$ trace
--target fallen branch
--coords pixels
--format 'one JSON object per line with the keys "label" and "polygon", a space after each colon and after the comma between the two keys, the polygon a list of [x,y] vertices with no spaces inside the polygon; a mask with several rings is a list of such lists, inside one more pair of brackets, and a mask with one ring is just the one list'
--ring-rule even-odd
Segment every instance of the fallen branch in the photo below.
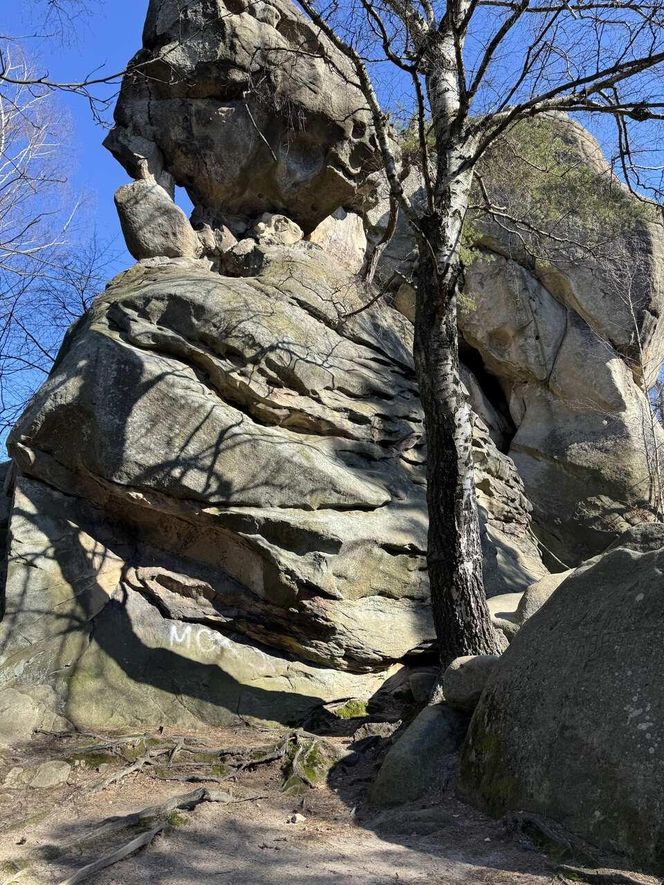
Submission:
{"label": "fallen branch", "polygon": [[126,816],[110,818],[102,823],[98,828],[69,842],[67,846],[73,846],[85,841],[96,840],[123,829],[143,825],[151,821],[167,816],[174,811],[179,809],[186,810],[191,810],[204,801],[220,801],[218,800],[211,800],[209,792],[202,787],[190,793],[176,796],[158,805],[152,806]]}
{"label": "fallen branch", "polygon": [[92,788],[93,793],[99,792],[118,782],[131,774],[141,771],[144,766],[152,764],[153,760],[159,757],[173,752],[173,747],[167,747],[163,748],[155,749],[149,751],[138,759],[132,764],[126,768],[112,775],[101,783]]}
{"label": "fallen branch", "polygon": [[72,876],[58,884],[60,885],[76,885],[87,880],[95,874],[125,859],[141,849],[151,844],[156,837],[166,826],[165,822],[136,837],[123,846],[104,855],[96,861],[82,868]]}
{"label": "fallen branch", "polygon": [[564,874],[568,874],[575,877],[573,881],[579,882],[579,880],[596,885],[650,885],[653,880],[622,871],[609,869],[591,869],[563,864],[558,869]]}
{"label": "fallen branch", "polygon": [[202,788],[190,793],[173,797],[165,802],[142,810],[124,817],[111,818],[96,829],[68,843],[68,847],[109,836],[121,830],[143,825],[158,818],[164,818],[160,822],[119,848],[108,852],[96,861],[82,868],[72,876],[59,885],[76,885],[85,881],[95,874],[125,859],[139,850],[150,845],[156,837],[168,827],[168,816],[175,810],[192,810],[204,802],[236,804],[267,799],[262,795],[237,798],[226,792]]}

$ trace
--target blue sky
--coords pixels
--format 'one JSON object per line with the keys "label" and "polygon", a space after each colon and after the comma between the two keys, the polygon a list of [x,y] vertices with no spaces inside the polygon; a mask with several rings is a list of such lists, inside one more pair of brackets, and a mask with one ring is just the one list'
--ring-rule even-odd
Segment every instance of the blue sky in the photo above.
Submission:
{"label": "blue sky", "polygon": [[[102,64],[109,73],[121,70],[141,45],[141,36],[148,0],[102,0],[91,5],[93,12],[89,17],[77,21],[74,31],[65,37],[66,43],[54,38],[24,41],[27,50],[37,67],[56,81],[77,80]],[[126,252],[113,202],[114,191],[128,180],[127,174],[102,145],[107,129],[94,122],[88,103],[79,96],[61,95],[58,99],[65,120],[69,120],[68,153],[73,150],[73,156],[67,157],[73,197],[83,195],[85,224],[95,228],[101,241],[114,240],[114,247],[118,250],[117,271],[133,262]],[[35,26],[34,9],[30,3],[0,0],[0,30],[16,35],[28,35]]]}

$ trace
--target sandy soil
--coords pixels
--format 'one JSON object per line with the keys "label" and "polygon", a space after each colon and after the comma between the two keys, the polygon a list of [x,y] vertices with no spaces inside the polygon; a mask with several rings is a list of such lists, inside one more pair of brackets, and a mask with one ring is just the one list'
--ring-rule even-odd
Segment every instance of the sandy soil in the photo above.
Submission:
{"label": "sandy soil", "polygon": [[[283,777],[280,761],[250,767],[222,783],[210,782],[208,787],[227,792],[226,801],[201,803],[193,810],[170,813],[164,831],[146,848],[87,880],[102,885],[228,883],[235,885],[321,885],[334,882],[379,885],[386,883],[438,883],[540,885],[557,882],[555,865],[521,836],[457,801],[452,790],[434,784],[426,801],[379,814],[365,807],[364,792],[381,757],[379,747],[336,764],[326,783],[297,797],[282,792]],[[0,882],[4,885],[32,885],[61,882],[108,851],[127,843],[143,830],[132,828],[88,838],[106,819],[129,814],[207,784],[161,780],[170,772],[147,767],[99,791],[99,786],[132,763],[130,745],[126,759],[104,760],[103,752],[75,765],[66,785],[39,790],[24,783],[43,760],[77,760],[77,750],[100,741],[65,735],[57,739],[44,737],[0,759],[0,783],[10,781],[0,792]],[[211,732],[205,739],[210,748],[263,745],[275,739],[275,733],[248,728]],[[333,738],[340,755],[347,751],[349,738]],[[174,735],[158,735],[158,741],[174,743]]]}

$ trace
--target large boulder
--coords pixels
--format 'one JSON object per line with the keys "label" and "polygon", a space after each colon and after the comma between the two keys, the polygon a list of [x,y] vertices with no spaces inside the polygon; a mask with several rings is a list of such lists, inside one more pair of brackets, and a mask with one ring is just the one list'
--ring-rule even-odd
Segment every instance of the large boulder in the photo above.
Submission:
{"label": "large boulder", "polygon": [[545,815],[599,847],[628,855],[640,866],[664,871],[664,562],[664,551],[641,553],[621,547],[594,559],[566,579],[538,612],[527,621],[501,659],[501,665],[483,693],[472,720],[462,759],[461,786],[467,796],[498,816],[513,810]]}
{"label": "large boulder", "polygon": [[459,657],[452,661],[443,674],[441,686],[446,703],[456,709],[468,712],[472,712],[477,705],[485,687],[500,665],[500,657],[496,655],[472,655]]}
{"label": "large boulder", "polygon": [[574,570],[567,570],[563,572],[554,573],[545,576],[526,589],[520,599],[514,615],[514,620],[517,626],[521,626],[544,605],[563,582],[572,574]]}
{"label": "large boulder", "polygon": [[[18,472],[12,512],[0,683],[12,685],[52,682],[65,715],[85,727],[192,718],[223,722],[237,713],[293,720],[317,703],[350,697],[369,698],[398,661],[431,648],[434,640],[425,565],[427,521],[422,413],[413,376],[410,324],[382,302],[355,313],[371,296],[328,261],[318,246],[304,241],[293,246],[260,246],[264,270],[255,278],[227,278],[180,259],[141,263],[117,278],[67,336],[52,373],[12,433],[9,445]],[[490,593],[522,590],[545,572],[529,527],[527,506],[510,523],[504,507],[521,496],[517,473],[477,417],[476,450],[486,556],[495,566],[488,573]]]}
{"label": "large boulder", "polygon": [[[637,376],[644,372],[650,385],[664,360],[664,325],[658,321],[664,307],[664,243],[660,219],[618,181],[597,140],[571,117],[556,112],[517,124],[482,160],[482,181],[494,204],[504,206],[507,217],[493,218],[489,212],[472,215],[465,241],[467,262],[483,253],[490,260],[499,255],[515,263],[506,265],[513,278],[526,271],[525,290],[533,285],[532,276],[562,305],[576,312],[598,336],[624,358]],[[387,282],[396,272],[399,278],[412,278],[418,252],[410,225],[400,211],[395,232],[381,257],[378,274]],[[384,178],[379,184],[375,204],[364,213],[371,241],[377,241],[388,226],[390,214],[389,188]],[[402,184],[407,198],[418,211],[425,206],[425,191],[420,170],[412,167]],[[541,346],[555,346],[555,335]],[[524,281],[515,283],[524,290]],[[523,223],[511,223],[510,217]]]}
{"label": "large boulder", "polygon": [[389,807],[420,800],[428,794],[438,793],[456,759],[468,726],[469,716],[444,703],[425,707],[401,734],[397,735],[395,742],[390,748],[369,791],[369,800],[372,805],[380,807]]}
{"label": "large boulder", "polygon": [[225,215],[255,216],[265,212],[283,212],[308,232],[338,207],[366,204],[367,176],[377,166],[378,149],[365,100],[353,81],[353,72],[346,58],[287,0],[232,0],[213,2],[194,0],[184,5],[173,0],[150,0],[142,46],[125,78],[115,115],[115,126],[105,143],[134,179],[151,175],[168,190],[175,184],[185,187],[202,221],[216,222]]}

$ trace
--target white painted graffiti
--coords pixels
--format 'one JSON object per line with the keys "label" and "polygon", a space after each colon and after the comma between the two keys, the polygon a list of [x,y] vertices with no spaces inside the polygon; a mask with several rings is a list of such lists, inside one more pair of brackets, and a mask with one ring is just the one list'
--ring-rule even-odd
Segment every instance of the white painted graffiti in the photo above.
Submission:
{"label": "white painted graffiti", "polygon": [[184,646],[188,649],[194,648],[206,655],[229,646],[229,642],[223,635],[204,626],[195,626],[191,624],[170,624],[170,647]]}

